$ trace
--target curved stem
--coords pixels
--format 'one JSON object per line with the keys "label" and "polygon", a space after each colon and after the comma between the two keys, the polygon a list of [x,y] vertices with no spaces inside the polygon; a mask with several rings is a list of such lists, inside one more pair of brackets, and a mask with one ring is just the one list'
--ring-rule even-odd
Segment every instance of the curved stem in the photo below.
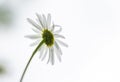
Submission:
{"label": "curved stem", "polygon": [[32,54],[32,55],[29,60],[25,68],[21,77],[20,82],[22,82],[23,79],[28,67],[33,57],[37,51],[42,45],[44,43],[43,39],[36,48]]}

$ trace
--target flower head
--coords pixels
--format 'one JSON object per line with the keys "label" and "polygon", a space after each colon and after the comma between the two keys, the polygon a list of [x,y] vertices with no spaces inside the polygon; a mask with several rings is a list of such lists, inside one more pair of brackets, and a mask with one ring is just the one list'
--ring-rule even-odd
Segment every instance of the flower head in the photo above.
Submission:
{"label": "flower head", "polygon": [[[36,40],[35,42],[31,44],[31,46],[38,45],[42,40],[43,42],[43,43],[41,47],[39,48],[40,54],[41,61],[42,59],[43,61],[46,57],[48,53],[48,64],[50,61],[53,66],[54,63],[54,59],[55,53],[56,55],[60,62],[61,60],[61,58],[62,52],[60,47],[59,44],[64,46],[67,47],[68,47],[68,45],[60,40],[58,39],[61,38],[65,39],[66,38],[59,33],[63,30],[62,29],[61,26],[57,25],[56,25],[53,23],[51,23],[51,16],[49,13],[46,18],[45,15],[42,15],[36,14],[37,18],[37,23],[33,21],[33,20],[29,18],[27,19],[29,23],[33,25],[35,28],[31,29],[37,34],[33,35],[28,35],[25,37],[32,39],[36,39]],[[56,30],[54,29],[59,28]]]}

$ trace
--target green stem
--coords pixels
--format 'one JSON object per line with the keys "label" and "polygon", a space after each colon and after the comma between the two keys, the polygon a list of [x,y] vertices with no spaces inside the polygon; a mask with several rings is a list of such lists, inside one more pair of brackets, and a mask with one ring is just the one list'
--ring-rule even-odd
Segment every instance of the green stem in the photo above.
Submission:
{"label": "green stem", "polygon": [[33,57],[37,51],[42,45],[44,43],[43,39],[36,48],[32,54],[32,55],[29,60],[23,72],[22,76],[20,80],[20,82],[22,82],[23,79],[28,67]]}

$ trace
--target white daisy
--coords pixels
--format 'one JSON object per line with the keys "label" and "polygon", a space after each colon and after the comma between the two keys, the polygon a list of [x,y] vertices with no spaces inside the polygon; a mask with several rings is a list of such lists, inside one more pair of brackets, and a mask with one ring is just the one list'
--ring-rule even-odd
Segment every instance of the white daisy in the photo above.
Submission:
{"label": "white daisy", "polygon": [[[49,13],[46,18],[45,15],[42,15],[36,14],[37,18],[37,23],[33,21],[33,20],[29,18],[27,19],[29,23],[33,25],[35,28],[31,29],[37,34],[33,35],[30,35],[24,36],[31,39],[36,39],[36,41],[35,42],[31,44],[31,46],[38,45],[37,49],[33,52],[35,54],[39,49],[40,53],[40,57],[42,61],[43,60],[46,58],[47,54],[49,55],[48,58],[48,62],[46,63],[50,63],[49,62],[53,65],[54,65],[54,60],[55,62],[54,57],[55,53],[56,55],[60,62],[61,60],[61,58],[62,52],[60,47],[59,44],[63,46],[68,47],[68,45],[60,40],[58,39],[60,38],[65,39],[65,37],[61,35],[60,34],[60,33],[62,30],[61,26],[53,24],[52,22],[51,24],[51,16]],[[57,27],[57,31],[56,29]]]}
{"label": "white daisy", "polygon": [[[29,23],[33,25],[36,28],[31,29],[37,34],[33,35],[30,35],[24,36],[31,39],[36,39],[36,41],[30,45],[32,46],[37,45],[37,46],[29,60],[23,72],[21,77],[20,82],[22,82],[23,79],[29,65],[33,57],[38,50],[40,51],[40,56],[41,60],[44,60],[46,57],[48,53],[48,61],[47,63],[51,62],[52,65],[54,65],[54,54],[56,54],[56,55],[59,60],[60,61],[61,61],[61,57],[62,53],[61,48],[60,49],[59,44],[64,46],[67,47],[69,46],[60,40],[58,39],[61,38],[65,39],[65,37],[61,35],[60,34],[60,33],[62,30],[61,26],[53,24],[51,24],[51,16],[49,13],[47,17],[44,16],[46,15],[42,15],[36,14],[37,18],[37,23],[36,23],[32,20],[28,18],[29,19],[27,19]],[[57,28],[58,26],[58,30],[55,30],[55,28]]]}

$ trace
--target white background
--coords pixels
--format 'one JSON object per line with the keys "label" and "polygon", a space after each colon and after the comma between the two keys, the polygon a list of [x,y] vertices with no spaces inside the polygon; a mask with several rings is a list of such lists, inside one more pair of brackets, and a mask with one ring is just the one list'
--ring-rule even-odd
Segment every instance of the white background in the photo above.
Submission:
{"label": "white background", "polygon": [[[26,20],[26,18],[30,18],[34,20],[36,19],[35,13],[43,14],[48,15],[46,14],[51,13],[53,21],[57,24],[61,25],[63,29],[62,34],[66,37],[65,42],[70,46],[67,48],[62,47],[63,54],[61,63],[56,59],[55,65],[53,66],[52,66],[44,61],[42,63],[39,59],[39,53],[37,53],[30,65],[23,82],[79,82],[120,82],[120,1],[118,0],[28,0],[24,1],[24,0],[19,1],[15,0],[6,0],[7,4],[12,8],[15,13],[15,21],[12,29],[0,33],[0,58],[6,61],[7,65],[8,74],[1,78],[0,77],[0,82],[19,82],[22,73],[25,66],[35,47],[29,47],[30,43],[34,42],[34,41],[24,38],[25,35],[31,34],[33,33],[31,29],[32,27]],[[2,4],[5,0],[1,0]]]}

